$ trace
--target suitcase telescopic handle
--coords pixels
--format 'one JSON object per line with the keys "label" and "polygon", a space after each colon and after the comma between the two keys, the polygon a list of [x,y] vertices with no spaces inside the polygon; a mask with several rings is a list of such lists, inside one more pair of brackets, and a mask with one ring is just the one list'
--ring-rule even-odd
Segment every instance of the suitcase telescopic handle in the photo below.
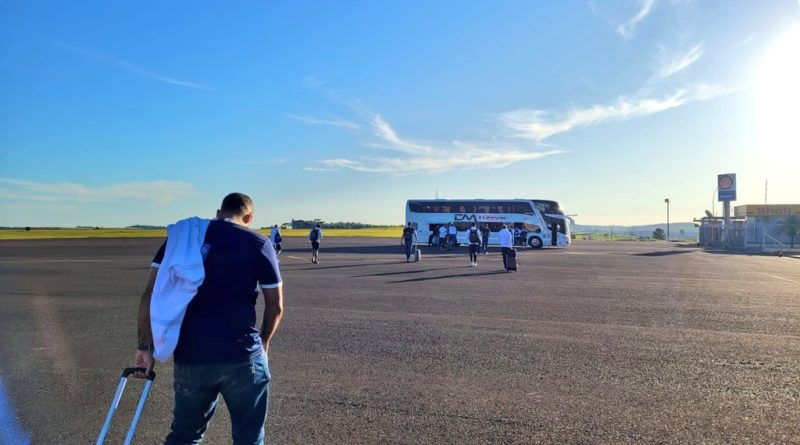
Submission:
{"label": "suitcase telescopic handle", "polygon": [[[128,378],[129,375],[139,372],[147,372],[146,368],[140,367],[135,367],[131,368],[125,368],[122,373],[122,378]],[[147,376],[147,380],[154,381],[156,376],[155,372],[151,370]]]}

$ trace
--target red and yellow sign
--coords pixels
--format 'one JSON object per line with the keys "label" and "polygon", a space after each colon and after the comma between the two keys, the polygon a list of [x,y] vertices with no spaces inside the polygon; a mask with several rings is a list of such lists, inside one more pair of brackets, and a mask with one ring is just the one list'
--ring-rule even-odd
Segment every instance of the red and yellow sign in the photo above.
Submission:
{"label": "red and yellow sign", "polygon": [[778,217],[792,215],[800,215],[800,204],[776,204],[774,205],[746,205],[734,207],[734,215],[738,217],[745,216]]}

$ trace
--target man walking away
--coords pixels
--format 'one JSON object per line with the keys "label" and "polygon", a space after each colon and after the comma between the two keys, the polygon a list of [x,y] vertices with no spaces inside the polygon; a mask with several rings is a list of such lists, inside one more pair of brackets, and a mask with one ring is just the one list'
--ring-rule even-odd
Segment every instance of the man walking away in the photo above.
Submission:
{"label": "man walking away", "polygon": [[477,266],[478,251],[481,245],[482,240],[480,231],[478,229],[474,221],[468,231],[469,249],[470,263],[473,268]]}
{"label": "man walking away", "polygon": [[558,244],[558,235],[560,226],[557,223],[553,222],[555,223],[551,223],[551,246],[557,246]]}
{"label": "man walking away", "polygon": [[488,251],[488,245],[489,237],[491,232],[489,227],[488,224],[485,224],[480,228],[482,240],[482,249],[481,249],[484,255],[486,255]]}
{"label": "man walking away", "polygon": [[506,225],[504,224],[498,234],[502,256],[504,269],[508,272],[507,261],[509,252],[513,249],[513,235]]}
{"label": "man walking away", "polygon": [[308,238],[311,244],[312,248],[312,260],[311,260],[313,264],[319,264],[319,255],[320,243],[323,237],[321,227],[318,223],[310,232]]}
{"label": "man walking away", "polygon": [[277,256],[281,255],[280,254],[282,249],[281,245],[282,241],[282,237],[278,225],[274,225],[271,231],[270,238],[274,246]]}
{"label": "man walking away", "polygon": [[[272,244],[266,237],[248,228],[253,218],[253,203],[249,197],[240,193],[232,193],[224,198],[216,219],[209,222],[199,254],[203,259],[204,279],[188,304],[180,328],[180,332],[174,352],[174,417],[165,445],[199,444],[217,407],[218,396],[222,395],[229,410],[233,444],[264,444],[264,424],[267,418],[270,375],[268,360],[269,345],[282,317],[283,305],[282,283],[277,260]],[[145,373],[135,373],[136,377],[143,378],[152,370],[154,349],[151,320],[151,297],[161,263],[170,264],[171,256],[164,262],[165,252],[175,253],[176,247],[167,248],[167,240],[154,257],[146,289],[141,298],[138,319],[138,345],[134,366],[145,368]],[[256,327],[256,303],[260,287],[266,302],[260,331]]]}
{"label": "man walking away", "polygon": [[416,232],[412,226],[412,222],[408,222],[407,226],[403,229],[403,233],[401,237],[401,241],[405,246],[405,250],[407,261],[408,262],[412,261],[411,260],[412,251],[417,240],[417,236]]}
{"label": "man walking away", "polygon": [[457,245],[457,229],[453,223],[451,222],[449,225],[447,230],[448,246],[447,250],[450,250]]}
{"label": "man walking away", "polygon": [[440,225],[438,229],[439,241],[439,246],[440,250],[445,250],[445,248],[447,244],[447,229],[444,225]]}

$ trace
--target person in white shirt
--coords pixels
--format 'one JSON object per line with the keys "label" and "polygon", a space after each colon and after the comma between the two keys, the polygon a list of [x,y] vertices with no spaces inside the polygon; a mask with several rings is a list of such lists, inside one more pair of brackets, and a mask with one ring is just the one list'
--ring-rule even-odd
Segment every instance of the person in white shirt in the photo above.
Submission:
{"label": "person in white shirt", "polygon": [[312,248],[312,264],[319,264],[319,255],[320,243],[323,237],[321,227],[318,223],[309,233],[309,237],[308,238],[311,244]]}
{"label": "person in white shirt", "polygon": [[447,246],[448,244],[447,250],[451,250],[457,243],[457,229],[452,222],[448,224],[447,233]]}
{"label": "person in white shirt", "polygon": [[501,230],[498,233],[503,262],[504,267],[507,271],[507,258],[509,251],[511,251],[513,247],[513,236],[512,232],[508,229],[507,225],[503,225]]}
{"label": "person in white shirt", "polygon": [[438,229],[439,243],[440,250],[444,250],[447,242],[447,229],[444,225],[440,225]]}

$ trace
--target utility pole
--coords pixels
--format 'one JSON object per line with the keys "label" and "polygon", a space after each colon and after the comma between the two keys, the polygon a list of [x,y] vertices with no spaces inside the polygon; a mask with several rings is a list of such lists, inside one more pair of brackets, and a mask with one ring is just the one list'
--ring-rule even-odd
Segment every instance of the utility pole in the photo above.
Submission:
{"label": "utility pole", "polygon": [[669,214],[670,214],[669,208],[670,200],[671,199],[667,198],[663,201],[666,203],[667,213],[667,227],[666,240],[669,241],[670,239],[670,218]]}

